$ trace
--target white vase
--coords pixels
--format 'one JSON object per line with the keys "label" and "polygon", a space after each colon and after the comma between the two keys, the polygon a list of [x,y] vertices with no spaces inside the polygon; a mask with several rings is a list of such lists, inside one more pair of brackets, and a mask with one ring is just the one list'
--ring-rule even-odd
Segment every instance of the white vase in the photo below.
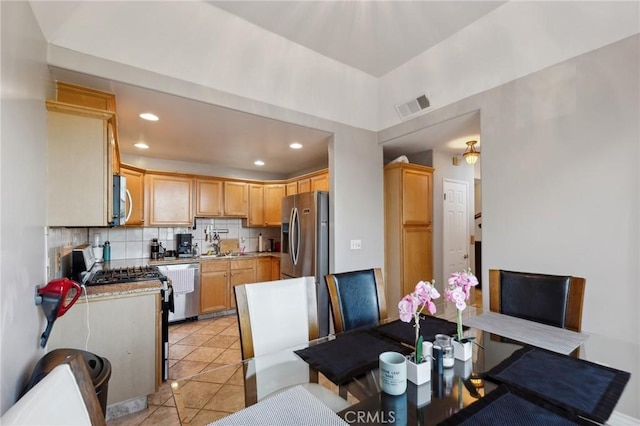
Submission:
{"label": "white vase", "polygon": [[407,392],[408,400],[412,403],[418,408],[420,408],[430,403],[431,401],[432,388],[430,382],[427,382],[420,385],[416,385],[412,383],[408,383]]}
{"label": "white vase", "polygon": [[415,364],[413,361],[414,354],[407,356],[407,379],[414,384],[419,385],[430,381],[431,377],[431,364],[430,359],[427,358],[425,361],[419,364]]}
{"label": "white vase", "polygon": [[461,343],[454,339],[453,338],[451,342],[454,350],[454,358],[463,361],[465,361],[472,358],[472,343],[468,341],[469,342]]}

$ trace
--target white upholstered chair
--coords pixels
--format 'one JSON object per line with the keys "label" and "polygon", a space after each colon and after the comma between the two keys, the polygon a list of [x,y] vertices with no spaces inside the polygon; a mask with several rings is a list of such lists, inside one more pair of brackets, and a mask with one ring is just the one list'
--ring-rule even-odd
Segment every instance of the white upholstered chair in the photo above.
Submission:
{"label": "white upholstered chair", "polygon": [[0,419],[0,424],[5,425],[87,425],[100,426],[106,424],[103,412],[84,360],[80,354],[76,354],[57,366],[4,413]]}
{"label": "white upholstered chair", "polygon": [[297,356],[293,351],[282,351],[289,348],[305,348],[309,341],[318,338],[316,290],[315,279],[311,277],[296,278],[251,284],[239,285],[234,288],[240,332],[241,349],[243,359],[254,358],[254,362],[245,367],[245,398],[247,406],[294,385],[302,384],[312,393],[335,411],[339,411],[349,406],[346,400],[317,383],[317,372],[310,370],[308,364]]}

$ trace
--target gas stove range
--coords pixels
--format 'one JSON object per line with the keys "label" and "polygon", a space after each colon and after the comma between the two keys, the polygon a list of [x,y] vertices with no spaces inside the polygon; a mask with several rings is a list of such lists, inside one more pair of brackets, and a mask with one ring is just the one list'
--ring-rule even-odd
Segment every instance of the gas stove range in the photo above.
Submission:
{"label": "gas stove range", "polygon": [[96,270],[86,284],[89,285],[103,285],[121,283],[126,283],[146,281],[157,280],[165,280],[165,275],[161,272],[159,270],[157,266],[137,266],[133,267],[128,267],[108,269]]}

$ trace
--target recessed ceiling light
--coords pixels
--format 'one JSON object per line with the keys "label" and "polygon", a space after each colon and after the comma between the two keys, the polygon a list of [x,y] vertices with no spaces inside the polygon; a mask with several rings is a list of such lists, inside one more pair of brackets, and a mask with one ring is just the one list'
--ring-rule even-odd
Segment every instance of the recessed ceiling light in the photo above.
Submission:
{"label": "recessed ceiling light", "polygon": [[158,121],[159,119],[159,117],[151,113],[143,113],[139,115],[142,118],[149,121]]}
{"label": "recessed ceiling light", "polygon": [[256,160],[254,163],[255,165],[260,166],[264,166],[265,163],[264,162],[260,160]]}
{"label": "recessed ceiling light", "polygon": [[290,148],[295,149],[301,149],[302,147],[303,146],[299,143],[292,143],[291,145],[290,143]]}
{"label": "recessed ceiling light", "polygon": [[135,147],[141,149],[148,149],[149,147],[148,145],[142,142],[141,142],[134,144]]}

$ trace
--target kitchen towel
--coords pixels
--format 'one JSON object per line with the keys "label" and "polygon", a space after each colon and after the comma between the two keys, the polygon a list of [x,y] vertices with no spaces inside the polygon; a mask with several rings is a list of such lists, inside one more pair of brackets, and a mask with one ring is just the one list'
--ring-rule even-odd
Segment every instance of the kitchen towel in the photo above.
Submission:
{"label": "kitchen towel", "polygon": [[630,377],[630,373],[577,358],[533,347],[524,347],[486,373],[486,378],[491,381],[505,384],[522,390],[538,398],[558,406],[575,414],[603,423],[608,419],[616,405]]}
{"label": "kitchen towel", "polygon": [[391,351],[407,354],[413,351],[413,349],[391,340],[371,330],[367,329],[338,334],[335,339],[302,349],[294,352],[312,367],[323,374],[335,384],[340,385],[377,367],[379,354],[384,352]]}
{"label": "kitchen towel", "polygon": [[190,293],[194,291],[195,274],[196,268],[185,268],[183,269],[170,269],[165,272],[166,276],[171,279],[172,283],[173,290],[175,294],[183,294]]}
{"label": "kitchen towel", "polygon": [[308,425],[347,426],[349,425],[319,399],[302,386],[298,385],[262,400],[255,404],[210,424],[208,426],[230,426],[263,425],[267,426],[280,425]]}
{"label": "kitchen towel", "polygon": [[588,337],[588,335],[548,325],[493,312],[485,312],[480,315],[464,319],[462,324],[472,327],[507,338],[563,354],[569,354],[583,343]]}

